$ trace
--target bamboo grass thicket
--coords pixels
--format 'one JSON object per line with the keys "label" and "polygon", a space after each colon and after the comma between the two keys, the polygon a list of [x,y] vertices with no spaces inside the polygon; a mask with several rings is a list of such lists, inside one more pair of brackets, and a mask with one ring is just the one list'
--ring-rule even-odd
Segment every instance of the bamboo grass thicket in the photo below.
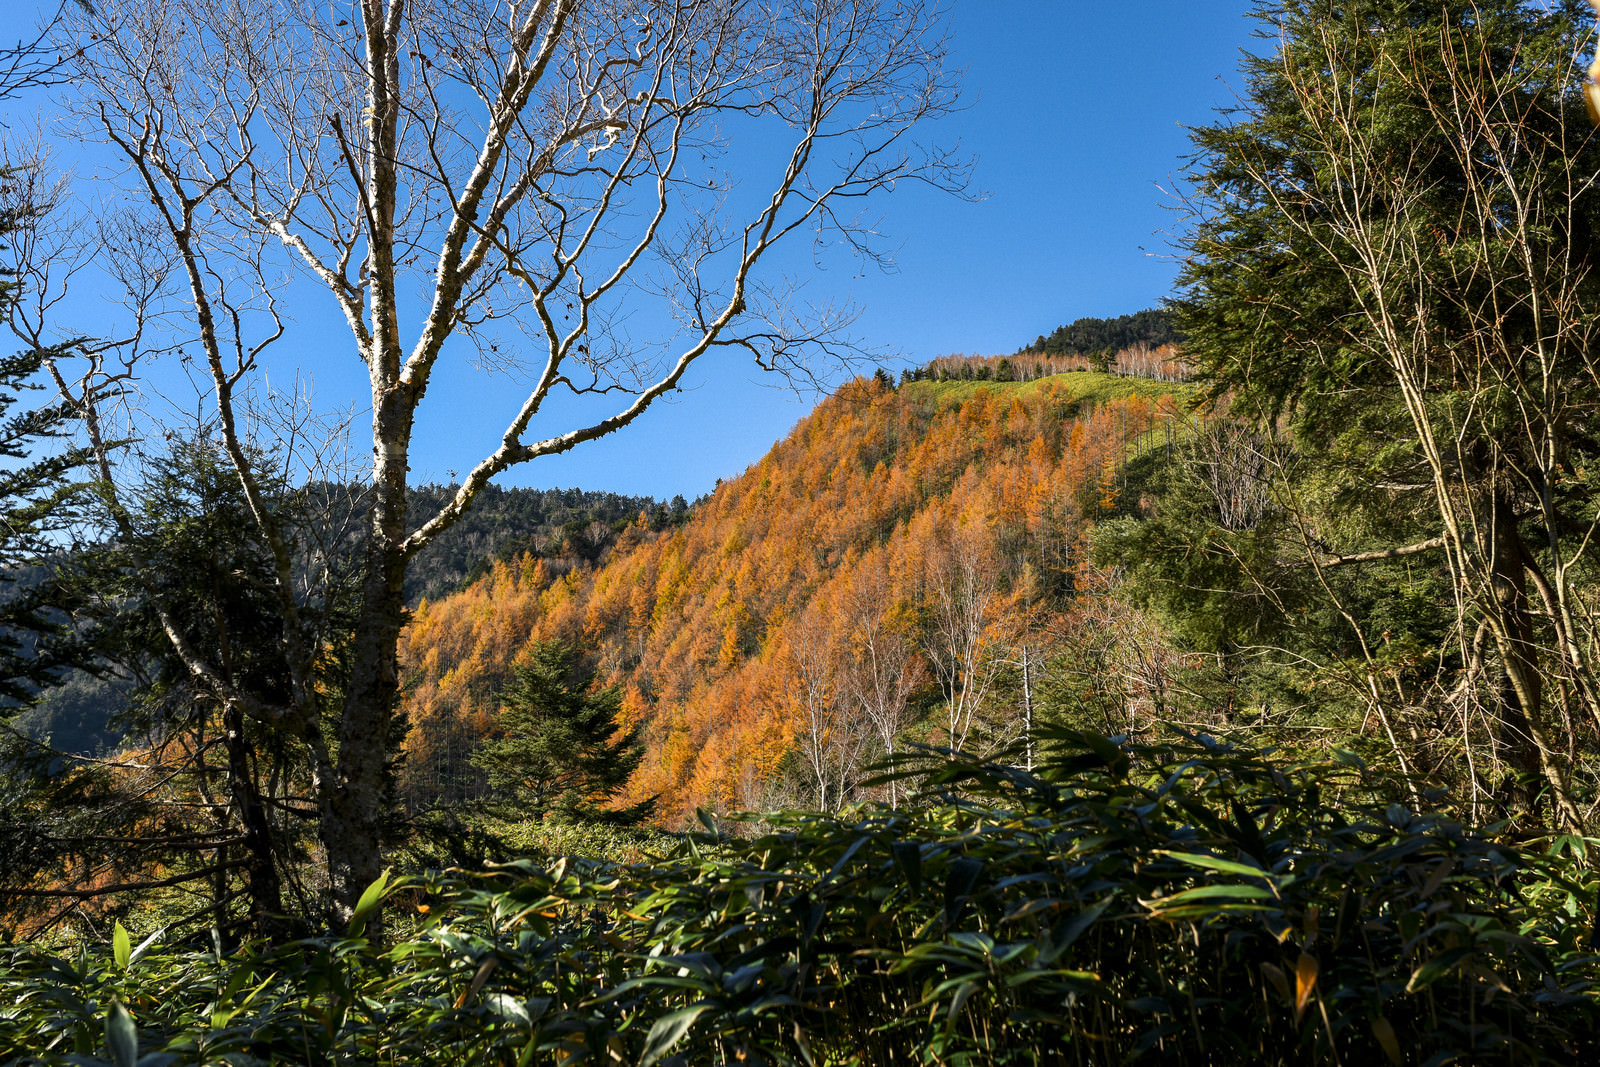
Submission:
{"label": "bamboo grass thicket", "polygon": [[34,945],[6,945],[0,964],[0,1058],[21,1063],[474,1063],[1113,1064],[1148,1055],[1171,1064],[1589,1063],[1600,1050],[1600,958],[1591,951],[1589,841],[1569,836],[1515,846],[1441,815],[1410,811],[1401,784],[1344,752],[1322,763],[1293,763],[1193,735],[1150,746],[1058,730],[1042,738],[1037,774],[938,750],[899,758],[896,774],[916,798],[903,806],[765,816],[766,833],[746,842],[711,833],[685,837],[674,855],[626,866],[569,858],[379,880],[356,911],[388,901],[395,941],[385,948],[356,932],[233,957],[139,933],[72,957]]}

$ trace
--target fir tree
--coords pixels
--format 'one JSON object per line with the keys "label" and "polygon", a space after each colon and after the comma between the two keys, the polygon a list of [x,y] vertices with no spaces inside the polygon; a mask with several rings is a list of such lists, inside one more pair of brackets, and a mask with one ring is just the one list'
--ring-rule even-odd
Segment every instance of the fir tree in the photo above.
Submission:
{"label": "fir tree", "polygon": [[502,696],[501,737],[482,744],[473,761],[486,772],[491,790],[535,820],[555,811],[565,816],[631,823],[644,819],[654,808],[654,799],[620,811],[602,811],[604,804],[620,792],[642,760],[641,725],[624,730],[618,719],[622,698],[618,687],[593,688],[594,669],[584,664],[576,650],[555,642],[536,643],[514,670],[513,677]]}
{"label": "fir tree", "polygon": [[[1590,11],[1575,0],[1539,5],[1503,0],[1456,5],[1424,0],[1273,0],[1257,10],[1277,51],[1244,59],[1248,98],[1223,121],[1195,132],[1197,153],[1188,175],[1198,205],[1173,314],[1189,357],[1213,398],[1293,441],[1295,466],[1312,489],[1295,495],[1297,534],[1320,567],[1375,567],[1400,558],[1448,591],[1435,610],[1453,628],[1414,659],[1447,666],[1426,685],[1392,700],[1372,695],[1370,721],[1383,721],[1400,767],[1449,765],[1457,749],[1409,754],[1389,716],[1449,701],[1467,723],[1487,723],[1486,760],[1470,761],[1474,795],[1493,795],[1509,817],[1537,822],[1547,806],[1562,827],[1584,826],[1577,723],[1600,723],[1600,683],[1591,622],[1561,606],[1586,601],[1599,528],[1587,472],[1599,456],[1594,325],[1600,280],[1593,268],[1600,204],[1593,182],[1600,151],[1585,114],[1573,58],[1588,46]],[[1367,648],[1388,647],[1402,635],[1344,601],[1338,617],[1349,633],[1365,625]],[[1329,496],[1326,486],[1340,487],[1332,507],[1307,519]]]}

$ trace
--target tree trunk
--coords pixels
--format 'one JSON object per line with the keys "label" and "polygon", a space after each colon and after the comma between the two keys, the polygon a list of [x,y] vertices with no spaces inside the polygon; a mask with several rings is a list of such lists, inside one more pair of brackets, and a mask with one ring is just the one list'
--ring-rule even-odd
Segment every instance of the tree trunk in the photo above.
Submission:
{"label": "tree trunk", "polygon": [[1527,557],[1510,500],[1497,490],[1489,504],[1489,514],[1481,519],[1490,589],[1491,629],[1497,641],[1504,674],[1495,721],[1497,754],[1512,768],[1500,785],[1501,799],[1514,821],[1542,824],[1542,794],[1548,789],[1558,824],[1569,830],[1581,830],[1583,820],[1573,801],[1565,772],[1547,738],[1542,719],[1544,684],[1537,641],[1528,596],[1525,563]]}
{"label": "tree trunk", "polygon": [[231,794],[242,828],[250,922],[256,934],[276,943],[285,939],[288,934],[271,830],[263,800],[252,768],[250,747],[245,734],[245,718],[241,709],[229,706],[223,714]]}
{"label": "tree trunk", "polygon": [[337,929],[346,926],[362,893],[383,873],[382,837],[393,717],[398,695],[398,642],[406,617],[403,588],[407,558],[401,547],[405,538],[407,449],[410,436],[410,409],[397,390],[389,390],[389,402],[378,407],[374,417],[374,437],[380,442],[375,459],[375,488],[362,599],[353,642],[351,680],[340,717],[337,778],[321,802],[322,838],[327,852],[332,893],[332,919]]}
{"label": "tree trunk", "polygon": [[364,158],[369,168],[365,180],[370,338],[363,347],[373,402],[373,503],[360,611],[354,633],[351,680],[340,719],[337,779],[323,803],[323,837],[328,856],[334,926],[345,928],[361,895],[383,872],[382,831],[390,726],[398,690],[398,640],[405,618],[403,591],[407,474],[416,392],[401,381],[402,356],[395,282],[395,221],[397,202],[399,31],[402,3],[362,0],[362,18],[366,47],[367,110],[364,117],[371,146]]}

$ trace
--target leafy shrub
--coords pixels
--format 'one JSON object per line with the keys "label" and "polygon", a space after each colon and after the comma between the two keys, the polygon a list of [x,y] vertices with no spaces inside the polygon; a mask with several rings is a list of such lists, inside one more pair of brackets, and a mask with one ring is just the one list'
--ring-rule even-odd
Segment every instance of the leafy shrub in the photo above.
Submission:
{"label": "leafy shrub", "polygon": [[922,803],[898,810],[870,806],[833,818],[798,812],[762,818],[773,831],[751,841],[691,838],[677,857],[644,864],[518,861],[483,873],[442,872],[373,887],[395,916],[417,915],[416,929],[387,949],[359,937],[304,941],[285,951],[230,957],[181,947],[89,953],[70,961],[11,945],[0,971],[0,1054],[30,1062],[131,1062],[134,1039],[143,1063],[758,1063],[881,1064],[1582,1062],[1600,1052],[1600,961],[1586,950],[1594,878],[1582,867],[1589,843],[1567,837],[1536,852],[1390,801],[1396,786],[1352,759],[1294,765],[1197,738],[1159,746],[1119,746],[1095,736],[1061,734],[1040,773],[929,753],[918,770]]}

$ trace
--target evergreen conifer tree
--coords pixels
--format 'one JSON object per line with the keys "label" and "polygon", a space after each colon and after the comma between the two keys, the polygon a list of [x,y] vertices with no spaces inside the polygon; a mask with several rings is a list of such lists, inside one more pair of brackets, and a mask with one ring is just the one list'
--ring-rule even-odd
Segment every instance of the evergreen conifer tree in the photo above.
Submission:
{"label": "evergreen conifer tree", "polygon": [[[1277,50],[1245,58],[1248,99],[1221,123],[1196,131],[1197,154],[1189,175],[1198,208],[1175,312],[1187,352],[1212,394],[1267,427],[1291,430],[1296,468],[1339,490],[1326,511],[1312,495],[1297,497],[1303,548],[1321,570],[1401,559],[1440,577],[1449,591],[1436,612],[1456,629],[1417,659],[1444,667],[1424,688],[1371,697],[1370,717],[1400,736],[1388,710],[1451,704],[1466,724],[1488,726],[1472,792],[1492,794],[1509,817],[1537,819],[1543,806],[1569,829],[1586,823],[1573,778],[1575,743],[1600,723],[1600,684],[1593,624],[1565,605],[1587,601],[1576,582],[1594,566],[1594,494],[1582,476],[1600,454],[1594,338],[1600,283],[1594,264],[1600,205],[1593,182],[1600,146],[1585,120],[1574,57],[1587,48],[1590,11],[1575,0],[1536,5],[1510,0],[1445,5],[1432,0],[1273,0],[1257,10]],[[1339,610],[1347,630],[1377,649],[1401,636],[1393,627],[1360,632],[1368,613],[1347,602]]]}
{"label": "evergreen conifer tree", "polygon": [[[57,350],[32,347],[0,358],[0,698],[10,705],[27,701],[63,665],[62,646],[49,638],[63,636],[60,591],[46,569],[28,568],[63,548],[65,531],[79,518],[86,487],[78,473],[88,459],[84,452],[61,441],[70,413],[58,403],[14,411],[25,394],[39,388],[34,379]],[[0,250],[4,250],[12,235],[27,225],[39,206],[29,202],[28,186],[15,171],[0,170]],[[14,272],[0,268],[0,321],[8,320],[21,291]],[[0,83],[0,98],[7,88]]]}
{"label": "evergreen conifer tree", "polygon": [[654,809],[654,798],[620,811],[602,811],[603,804],[618,794],[642,761],[641,725],[624,730],[618,719],[622,698],[618,687],[593,688],[594,672],[573,648],[557,643],[539,642],[519,663],[502,697],[501,736],[482,745],[473,761],[486,772],[491,789],[525,816],[538,819],[554,811],[569,817],[628,823],[640,821]]}

